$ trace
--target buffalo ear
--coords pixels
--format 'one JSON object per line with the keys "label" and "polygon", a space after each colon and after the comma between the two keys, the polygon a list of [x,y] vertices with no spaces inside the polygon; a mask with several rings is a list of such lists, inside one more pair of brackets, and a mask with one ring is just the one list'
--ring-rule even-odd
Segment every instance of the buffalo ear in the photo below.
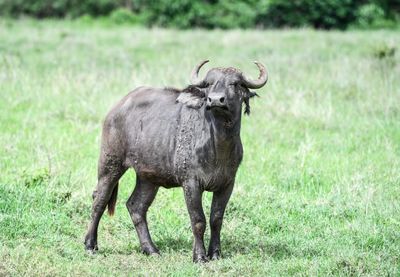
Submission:
{"label": "buffalo ear", "polygon": [[250,110],[249,97],[245,97],[244,99],[245,107],[244,114],[246,115],[250,115]]}
{"label": "buffalo ear", "polygon": [[194,86],[189,86],[181,92],[179,96],[177,97],[176,102],[178,102],[186,105],[191,108],[199,108],[203,105],[205,97],[205,93],[200,89]]}
{"label": "buffalo ear", "polygon": [[259,95],[255,92],[247,90],[246,96],[244,97],[245,109],[244,114],[249,115],[250,115],[250,98],[251,98],[255,96],[259,97]]}
{"label": "buffalo ear", "polygon": [[249,92],[249,98],[251,98],[255,96],[259,97],[259,96],[256,92],[250,91]]}

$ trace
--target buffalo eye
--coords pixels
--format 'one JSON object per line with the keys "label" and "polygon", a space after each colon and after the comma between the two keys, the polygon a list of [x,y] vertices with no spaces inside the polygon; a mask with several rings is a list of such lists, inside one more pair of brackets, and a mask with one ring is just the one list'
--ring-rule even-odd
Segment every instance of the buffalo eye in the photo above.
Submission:
{"label": "buffalo eye", "polygon": [[235,90],[233,91],[237,91],[238,87],[238,84],[236,83],[231,84],[227,85]]}

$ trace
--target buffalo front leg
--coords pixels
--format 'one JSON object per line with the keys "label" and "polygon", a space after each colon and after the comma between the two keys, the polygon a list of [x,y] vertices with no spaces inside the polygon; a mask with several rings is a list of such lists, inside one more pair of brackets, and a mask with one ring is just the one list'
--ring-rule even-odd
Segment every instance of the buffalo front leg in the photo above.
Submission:
{"label": "buffalo front leg", "polygon": [[206,262],[208,261],[205,250],[204,243],[204,234],[206,227],[206,222],[205,217],[202,206],[202,191],[199,187],[198,183],[194,181],[189,181],[191,182],[186,182],[183,186],[185,200],[190,217],[192,230],[194,236],[193,253],[193,262]]}
{"label": "buffalo front leg", "polygon": [[150,255],[158,255],[159,251],[154,244],[151,238],[148,228],[146,216],[148,209],[152,203],[157,193],[159,187],[152,184],[141,179],[137,176],[136,186],[132,194],[128,200],[126,204],[129,212],[137,233],[143,253]]}
{"label": "buffalo front leg", "polygon": [[220,233],[222,225],[225,209],[231,195],[233,187],[233,184],[232,184],[222,191],[214,192],[212,202],[210,219],[211,237],[209,246],[208,251],[208,256],[211,260],[215,260],[220,258],[221,254],[220,237]]}

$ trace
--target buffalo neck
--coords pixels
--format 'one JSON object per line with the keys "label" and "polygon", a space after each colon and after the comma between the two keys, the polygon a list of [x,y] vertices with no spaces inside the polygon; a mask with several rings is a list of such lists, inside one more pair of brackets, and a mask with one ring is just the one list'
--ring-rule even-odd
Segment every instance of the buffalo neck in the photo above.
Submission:
{"label": "buffalo neck", "polygon": [[240,112],[234,119],[230,118],[217,118],[210,114],[210,133],[216,160],[225,160],[231,156],[231,155],[235,155],[235,151],[241,142],[240,137],[241,121],[241,117]]}

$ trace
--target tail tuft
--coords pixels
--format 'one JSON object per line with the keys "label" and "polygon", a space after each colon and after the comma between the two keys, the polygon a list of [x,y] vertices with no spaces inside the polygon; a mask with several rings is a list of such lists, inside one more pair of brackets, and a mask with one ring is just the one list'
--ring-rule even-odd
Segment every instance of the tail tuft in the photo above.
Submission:
{"label": "tail tuft", "polygon": [[108,214],[111,216],[113,216],[115,211],[116,201],[117,203],[118,187],[118,182],[117,184],[114,188],[110,199],[108,203]]}

